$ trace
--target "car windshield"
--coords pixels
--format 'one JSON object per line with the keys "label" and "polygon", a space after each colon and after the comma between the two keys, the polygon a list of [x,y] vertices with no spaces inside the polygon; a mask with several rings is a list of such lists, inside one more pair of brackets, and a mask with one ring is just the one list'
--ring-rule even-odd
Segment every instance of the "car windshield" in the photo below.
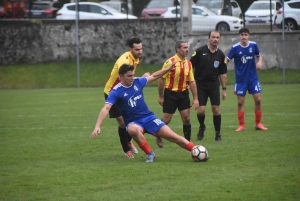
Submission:
{"label": "car windshield", "polygon": [[148,5],[147,4],[147,8],[166,8],[174,6],[174,1],[169,1],[163,0],[165,1],[157,0],[153,0],[155,1],[150,1]]}
{"label": "car windshield", "polygon": [[222,8],[223,6],[223,0],[213,0],[215,1],[210,1],[207,7],[210,8]]}
{"label": "car windshield", "polygon": [[107,3],[103,3],[103,4],[111,7],[117,10],[119,10],[119,5],[121,4]]}
{"label": "car windshield", "polygon": [[209,4],[210,6],[211,2],[222,2],[222,0],[217,0],[213,1],[209,0],[198,0],[196,3],[196,5],[200,6],[204,6],[208,8],[209,6],[210,8]]}
{"label": "car windshield", "polygon": [[[263,10],[270,9],[270,4],[270,3],[253,3],[249,8],[248,10]],[[275,7],[275,4],[273,3],[271,4],[272,6],[271,10],[272,9],[276,8]]]}
{"label": "car windshield", "polygon": [[48,3],[34,3],[32,7],[33,10],[43,10],[51,7],[49,5]]}
{"label": "car windshield", "polygon": [[[204,12],[209,15],[216,15],[214,12],[204,7],[201,7],[201,9],[197,7],[193,7],[192,10],[193,11],[192,14],[195,15],[202,15],[203,11]],[[175,7],[171,12],[173,14],[180,14],[180,7],[179,8],[178,6],[177,11]]]}
{"label": "car windshield", "polygon": [[216,13],[209,9],[205,7],[201,7],[202,10],[209,15],[218,15]]}

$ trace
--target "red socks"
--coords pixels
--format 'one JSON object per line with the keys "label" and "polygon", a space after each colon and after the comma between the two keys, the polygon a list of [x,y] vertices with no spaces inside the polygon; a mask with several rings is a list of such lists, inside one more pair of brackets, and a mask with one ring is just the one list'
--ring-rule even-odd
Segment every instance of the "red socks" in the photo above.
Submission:
{"label": "red socks", "polygon": [[151,153],[152,151],[152,150],[149,146],[146,140],[145,140],[140,144],[139,145],[139,146],[147,155]]}
{"label": "red socks", "polygon": [[256,110],[255,113],[255,121],[256,125],[257,125],[261,122],[262,112],[261,110]]}
{"label": "red socks", "polygon": [[242,112],[238,112],[238,118],[239,124],[240,126],[244,126],[245,125],[244,120],[244,111],[240,111]]}
{"label": "red socks", "polygon": [[[262,111],[260,110],[255,110],[255,124],[258,125],[261,121],[262,115]],[[244,112],[238,112],[238,118],[240,126],[244,126]]]}
{"label": "red socks", "polygon": [[194,145],[192,142],[190,142],[186,145],[185,149],[189,151],[191,151],[193,149]]}

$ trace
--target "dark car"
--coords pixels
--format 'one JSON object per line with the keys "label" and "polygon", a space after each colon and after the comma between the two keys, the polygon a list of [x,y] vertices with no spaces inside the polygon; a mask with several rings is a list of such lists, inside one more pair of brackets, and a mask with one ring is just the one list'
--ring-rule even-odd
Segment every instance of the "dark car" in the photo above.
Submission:
{"label": "dark car", "polygon": [[64,5],[60,2],[56,1],[34,1],[30,9],[25,9],[25,13],[24,17],[27,18],[56,18],[56,15],[57,11]]}

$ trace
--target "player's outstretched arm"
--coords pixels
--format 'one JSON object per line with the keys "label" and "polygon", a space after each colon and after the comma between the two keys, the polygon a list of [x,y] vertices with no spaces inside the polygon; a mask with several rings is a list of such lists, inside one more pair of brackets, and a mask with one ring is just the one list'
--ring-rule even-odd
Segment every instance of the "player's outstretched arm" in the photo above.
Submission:
{"label": "player's outstretched arm", "polygon": [[174,62],[169,66],[165,68],[155,72],[151,75],[147,77],[148,80],[148,84],[156,80],[161,77],[168,72],[172,70],[175,70],[175,64],[178,62],[176,61]]}
{"label": "player's outstretched arm", "polygon": [[105,104],[101,110],[98,116],[94,130],[91,135],[90,138],[95,138],[101,131],[100,127],[103,122],[109,111],[112,106],[111,104],[105,103]]}
{"label": "player's outstretched arm", "polygon": [[163,93],[164,87],[164,78],[160,77],[162,78],[159,78],[158,83],[158,95],[159,93],[158,103],[162,106],[164,101],[164,97]]}

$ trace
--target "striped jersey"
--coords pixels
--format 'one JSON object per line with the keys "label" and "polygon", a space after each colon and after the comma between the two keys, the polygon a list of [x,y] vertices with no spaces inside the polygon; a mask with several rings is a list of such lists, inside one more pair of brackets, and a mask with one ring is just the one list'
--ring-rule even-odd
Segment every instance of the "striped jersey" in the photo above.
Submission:
{"label": "striped jersey", "polygon": [[181,92],[186,90],[187,89],[187,85],[189,81],[194,81],[194,77],[192,65],[190,61],[186,59],[182,60],[179,58],[177,54],[176,54],[165,62],[162,68],[163,69],[169,66],[172,62],[177,61],[178,61],[175,65],[175,70],[170,71],[163,76],[164,80],[165,88],[172,91],[177,92]]}
{"label": "striped jersey", "polygon": [[260,52],[258,47],[256,43],[252,41],[249,41],[248,45],[245,47],[243,46],[239,43],[234,44],[231,48],[229,53],[228,54],[226,58],[230,60],[234,58],[234,63],[235,75],[236,83],[247,83],[252,82],[259,79],[258,78],[256,67],[256,56],[260,56]]}
{"label": "striped jersey", "polygon": [[139,58],[135,58],[129,50],[128,52],[126,52],[118,58],[118,59],[115,63],[108,80],[104,88],[104,93],[108,95],[114,86],[119,83],[119,68],[124,64],[134,65],[136,71],[136,69],[140,63],[140,62]]}

